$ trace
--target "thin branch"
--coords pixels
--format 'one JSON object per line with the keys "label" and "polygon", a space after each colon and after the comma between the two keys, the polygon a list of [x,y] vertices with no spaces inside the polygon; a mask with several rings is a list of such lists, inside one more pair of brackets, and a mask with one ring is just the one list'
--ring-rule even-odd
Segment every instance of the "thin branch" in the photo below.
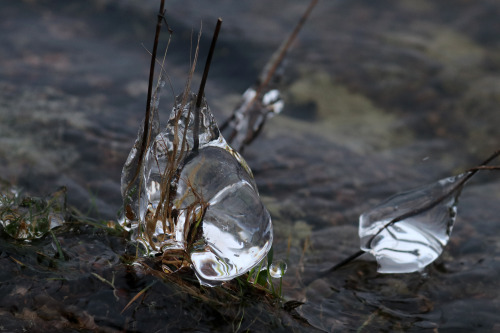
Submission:
{"label": "thin branch", "polygon": [[286,54],[295,40],[302,27],[306,21],[312,10],[315,6],[319,0],[312,0],[304,13],[292,32],[289,36],[280,47],[277,52],[274,53],[272,57],[270,66],[266,66],[263,72],[259,78],[260,80],[260,85],[256,91],[256,97],[258,97],[263,90],[268,84],[274,75],[277,69],[283,60]]}
{"label": "thin branch", "polygon": [[196,152],[199,147],[199,135],[200,109],[205,87],[206,82],[216,44],[220,30],[222,22],[222,20],[220,17],[217,21],[216,27],[214,33],[209,51],[206,62],[203,74],[198,93],[197,97],[196,106],[194,117],[194,123],[193,138],[194,142],[192,151]]}
{"label": "thin branch", "polygon": [[500,170],[500,165],[496,165],[494,166],[480,166],[473,168],[469,169],[469,171],[471,171],[488,170],[492,171],[493,170]]}
{"label": "thin branch", "polygon": [[[175,93],[174,90],[170,77],[165,68],[166,54],[167,56],[168,49],[170,45],[172,36],[172,31],[173,30],[169,29],[168,30],[170,33],[165,52],[161,63],[157,58],[156,61],[157,65],[159,65],[161,70],[161,73],[160,78],[163,74],[166,77],[170,87],[173,97],[175,97]],[[152,53],[146,48],[144,44],[141,44],[145,51],[152,57]]]}
{"label": "thin branch", "polygon": [[164,20],[164,12],[165,14],[164,6],[165,0],[161,0],[156,29],[155,35],[150,66],[150,71],[149,75],[148,88],[144,126],[143,139],[141,148],[140,153],[139,163],[142,163],[143,156],[146,149],[149,145],[150,139],[150,120],[151,100],[153,83],[156,58],[157,51],[161,29],[163,18]]}
{"label": "thin branch", "polygon": [[142,295],[151,287],[158,281],[156,280],[155,280],[136,294],[128,303],[123,309],[120,313],[121,314],[126,311],[135,300],[136,300]]}
{"label": "thin branch", "polygon": [[138,165],[133,178],[130,181],[125,192],[126,193],[130,187],[135,182],[139,175],[143,161],[144,155],[146,150],[149,145],[151,138],[150,118],[151,110],[151,102],[152,90],[154,74],[154,70],[156,61],[156,57],[162,23],[164,19],[165,10],[164,7],[165,0],[161,0],[161,1],[156,28],[151,60],[150,67],[149,79],[148,84],[148,90],[144,122],[143,129],[143,133],[141,147],[139,151]]}
{"label": "thin branch", "polygon": [[[288,37],[273,54],[262,71],[259,76],[258,85],[256,89],[256,93],[254,97],[247,106],[247,110],[251,108],[256,102],[271,80],[282,62],[305,22],[318,1],[319,0],[311,0],[308,7],[302,16],[292,32]],[[222,132],[229,124],[229,122],[233,120],[235,115],[234,114],[229,118],[219,127]]]}

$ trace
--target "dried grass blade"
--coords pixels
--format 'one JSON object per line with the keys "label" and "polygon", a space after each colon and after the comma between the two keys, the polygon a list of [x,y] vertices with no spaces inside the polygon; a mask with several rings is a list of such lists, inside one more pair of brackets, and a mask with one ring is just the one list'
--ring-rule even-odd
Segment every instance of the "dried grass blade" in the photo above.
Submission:
{"label": "dried grass blade", "polygon": [[121,314],[129,308],[133,302],[134,302],[142,295],[151,287],[158,281],[154,281],[151,283],[136,294],[127,304],[120,313]]}

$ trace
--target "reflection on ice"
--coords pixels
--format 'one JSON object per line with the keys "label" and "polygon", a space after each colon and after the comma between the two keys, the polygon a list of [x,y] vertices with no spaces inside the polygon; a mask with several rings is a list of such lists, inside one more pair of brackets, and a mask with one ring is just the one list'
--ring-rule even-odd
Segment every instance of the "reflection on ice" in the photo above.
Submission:
{"label": "reflection on ice", "polygon": [[378,271],[382,273],[404,273],[418,271],[434,261],[442,252],[449,239],[457,213],[456,208],[457,200],[469,172],[453,177],[443,179],[433,184],[395,195],[371,210],[361,215],[359,231],[361,242],[361,249],[371,253],[376,257],[379,266]]}

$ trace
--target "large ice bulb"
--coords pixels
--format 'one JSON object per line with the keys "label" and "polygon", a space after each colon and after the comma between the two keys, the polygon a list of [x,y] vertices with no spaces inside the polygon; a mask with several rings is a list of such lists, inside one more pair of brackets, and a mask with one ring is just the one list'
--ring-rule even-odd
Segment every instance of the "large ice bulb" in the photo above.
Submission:
{"label": "large ice bulb", "polygon": [[264,259],[271,247],[273,239],[271,217],[261,201],[252,173],[243,158],[227,144],[220,132],[213,116],[204,99],[200,108],[199,148],[196,152],[192,151],[194,130],[195,93],[178,97],[166,128],[158,133],[148,146],[140,172],[140,184],[137,192],[126,191],[124,196],[131,207],[138,207],[138,221],[132,224],[135,234],[134,239],[143,244],[149,254],[163,254],[166,271],[173,271],[187,265],[192,266],[201,284],[213,286],[232,279],[249,271]]}

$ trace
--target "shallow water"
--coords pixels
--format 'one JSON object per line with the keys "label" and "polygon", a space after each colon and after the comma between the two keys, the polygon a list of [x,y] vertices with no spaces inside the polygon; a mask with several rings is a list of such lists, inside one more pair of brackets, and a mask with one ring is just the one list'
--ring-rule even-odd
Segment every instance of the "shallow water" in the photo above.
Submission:
{"label": "shallow water", "polygon": [[[156,277],[131,270],[122,257],[126,244],[121,236],[78,223],[55,232],[69,260],[59,259],[49,236],[31,244],[16,243],[1,233],[1,277],[0,326],[12,331],[49,327],[65,330],[142,331],[165,329],[208,330],[281,330],[366,331],[441,331],[460,332],[500,330],[499,274],[500,270],[499,178],[495,173],[479,175],[467,185],[460,199],[456,223],[448,245],[439,259],[420,274],[378,275],[373,258],[365,257],[323,278],[319,273],[358,250],[357,216],[395,193],[456,174],[478,163],[499,147],[498,133],[500,92],[500,4],[496,1],[381,1],[320,1],[291,52],[282,89],[286,105],[283,114],[269,121],[260,137],[244,152],[265,203],[273,218],[275,258],[287,258],[288,268],[284,281],[284,299],[304,302],[294,314],[270,309],[250,296],[246,307],[233,306],[223,313],[218,306],[193,297]],[[157,1],[148,1],[140,8],[131,1],[94,1],[76,2],[10,1],[0,5],[2,19],[0,25],[0,176],[36,195],[44,195],[65,184],[68,188],[68,202],[90,216],[113,220],[120,203],[120,171],[137,132],[146,97],[149,56],[142,46],[151,47]],[[219,122],[225,119],[275,49],[292,28],[307,3],[300,1],[256,1],[236,5],[217,0],[205,5],[192,1],[167,1],[167,19],[174,32],[166,67],[176,95],[181,91],[188,71],[191,33],[203,18],[202,60],[205,54],[216,18],[222,15],[224,22],[206,90],[207,101]],[[175,94],[166,93],[162,101],[165,123]],[[132,297],[149,285],[143,298],[121,313]],[[115,289],[91,273],[110,281],[115,274]]]}

